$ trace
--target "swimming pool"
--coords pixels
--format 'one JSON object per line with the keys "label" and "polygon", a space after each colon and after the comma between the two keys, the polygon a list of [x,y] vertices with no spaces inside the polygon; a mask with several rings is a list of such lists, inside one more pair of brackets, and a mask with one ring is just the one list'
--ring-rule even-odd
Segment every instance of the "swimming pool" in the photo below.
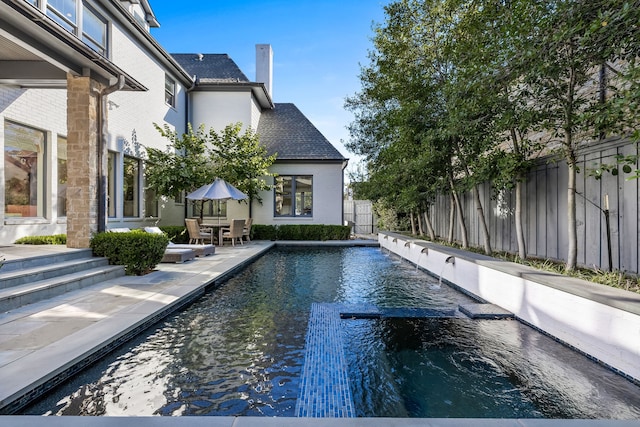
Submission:
{"label": "swimming pool", "polygon": [[[92,415],[244,415],[293,416],[300,387],[310,306],[316,302],[393,307],[449,308],[472,301],[469,297],[446,286],[439,286],[437,280],[373,248],[282,248],[269,253],[183,311],[171,316],[146,333],[62,386],[22,413],[29,414]],[[638,418],[640,413],[639,387],[516,321],[480,321],[459,318],[451,319],[341,319],[350,382],[357,416],[486,417]]]}

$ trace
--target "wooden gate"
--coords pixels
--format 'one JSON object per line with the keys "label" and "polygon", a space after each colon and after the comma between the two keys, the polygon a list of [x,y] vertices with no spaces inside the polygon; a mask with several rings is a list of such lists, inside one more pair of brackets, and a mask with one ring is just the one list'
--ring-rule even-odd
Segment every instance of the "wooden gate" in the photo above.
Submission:
{"label": "wooden gate", "polygon": [[352,226],[352,232],[357,235],[377,234],[377,229],[375,215],[372,206],[372,202],[367,200],[344,200],[344,223]]}

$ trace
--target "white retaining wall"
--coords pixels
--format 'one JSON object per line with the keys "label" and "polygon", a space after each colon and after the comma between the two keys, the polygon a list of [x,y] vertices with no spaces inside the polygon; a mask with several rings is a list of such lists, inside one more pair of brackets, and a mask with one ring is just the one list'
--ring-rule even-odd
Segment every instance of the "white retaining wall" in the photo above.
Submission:
{"label": "white retaining wall", "polygon": [[[640,295],[630,292],[534,269],[524,266],[442,246],[392,233],[378,233],[378,240],[383,250],[388,250],[451,283],[475,295],[484,301],[495,304],[514,313],[516,317],[605,364],[640,382]],[[448,256],[454,256],[454,264],[444,263]]]}

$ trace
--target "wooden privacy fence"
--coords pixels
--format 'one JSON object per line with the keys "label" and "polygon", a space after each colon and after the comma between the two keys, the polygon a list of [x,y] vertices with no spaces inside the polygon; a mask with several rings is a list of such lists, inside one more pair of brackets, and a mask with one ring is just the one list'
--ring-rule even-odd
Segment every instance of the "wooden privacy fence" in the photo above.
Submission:
{"label": "wooden privacy fence", "polygon": [[[608,199],[610,215],[611,263],[614,269],[635,274],[639,273],[639,199],[640,179],[631,179],[620,170],[618,176],[605,172],[600,180],[588,175],[588,170],[601,163],[615,163],[615,155],[638,155],[636,144],[625,141],[615,140],[593,144],[579,152],[580,171],[577,184],[576,209],[578,240],[578,265],[608,270],[609,263],[606,223],[603,212],[605,195]],[[543,158],[528,175],[523,194],[523,224],[528,256],[566,261],[568,248],[567,225],[567,189],[568,167],[564,161],[553,162],[551,158]],[[517,242],[514,218],[515,204],[514,191],[505,191],[496,195],[490,183],[480,186],[481,201],[489,229],[492,249],[517,253]],[[472,194],[467,192],[461,198],[470,245],[481,247],[483,242],[481,227]],[[442,238],[447,238],[449,226],[450,198],[447,193],[436,198],[435,203],[431,206],[430,213],[436,234]],[[461,241],[460,227],[455,225],[455,240]]]}
{"label": "wooden privacy fence", "polygon": [[376,223],[377,221],[374,214],[371,201],[365,200],[344,200],[344,222],[352,226],[352,232],[358,235],[375,234],[378,232]]}

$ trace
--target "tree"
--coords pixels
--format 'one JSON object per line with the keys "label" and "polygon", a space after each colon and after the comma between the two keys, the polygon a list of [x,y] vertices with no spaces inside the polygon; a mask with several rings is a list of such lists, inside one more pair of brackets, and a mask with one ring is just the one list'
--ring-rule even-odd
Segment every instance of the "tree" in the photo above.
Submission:
{"label": "tree", "polygon": [[165,151],[154,148],[147,148],[148,159],[145,168],[145,177],[147,186],[156,189],[156,194],[172,198],[177,198],[184,192],[188,193],[204,185],[212,183],[216,176],[216,172],[211,161],[212,154],[209,142],[209,136],[202,124],[195,132],[189,123],[187,133],[179,134],[166,125],[162,128],[154,124],[159,133],[169,141]]}
{"label": "tree", "polygon": [[[612,104],[601,97],[601,85],[589,85],[599,79],[599,71],[604,65],[622,58],[621,52],[636,57],[638,52],[637,21],[626,20],[631,16],[637,17],[638,5],[632,6],[624,0],[583,2],[567,0],[551,0],[544,3],[546,8],[540,10],[534,32],[531,36],[533,42],[530,50],[523,52],[517,64],[522,73],[524,83],[529,91],[532,108],[542,116],[542,129],[551,135],[559,146],[558,151],[566,162],[569,170],[567,186],[567,210],[568,250],[565,270],[575,270],[577,260],[576,191],[577,151],[583,144],[592,140],[594,135],[601,132],[594,119],[594,112],[607,117]],[[624,29],[622,23],[613,29],[607,27],[612,16],[618,16],[618,10],[636,11],[627,13],[623,21],[636,34],[630,36],[628,29]]]}
{"label": "tree", "polygon": [[258,135],[249,129],[241,135],[241,123],[226,126],[220,134],[211,128],[207,133],[203,124],[195,131],[189,123],[187,133],[179,135],[165,124],[164,128],[154,125],[160,134],[170,141],[165,151],[147,147],[148,160],[145,172],[147,186],[154,188],[158,195],[174,198],[179,196],[184,192],[189,193],[204,185],[210,184],[217,178],[224,179],[248,195],[252,199],[260,200],[259,191],[270,188],[265,178],[272,175],[268,169],[275,160],[275,155],[267,156],[266,148],[260,145]]}
{"label": "tree", "polygon": [[264,178],[275,175],[267,170],[274,162],[277,155],[268,156],[266,147],[259,144],[259,135],[248,128],[242,133],[242,123],[227,125],[224,130],[217,134],[212,128],[209,132],[209,138],[212,148],[212,159],[215,175],[233,184],[239,189],[249,196],[249,200],[256,200],[263,203],[258,192],[272,188]]}

